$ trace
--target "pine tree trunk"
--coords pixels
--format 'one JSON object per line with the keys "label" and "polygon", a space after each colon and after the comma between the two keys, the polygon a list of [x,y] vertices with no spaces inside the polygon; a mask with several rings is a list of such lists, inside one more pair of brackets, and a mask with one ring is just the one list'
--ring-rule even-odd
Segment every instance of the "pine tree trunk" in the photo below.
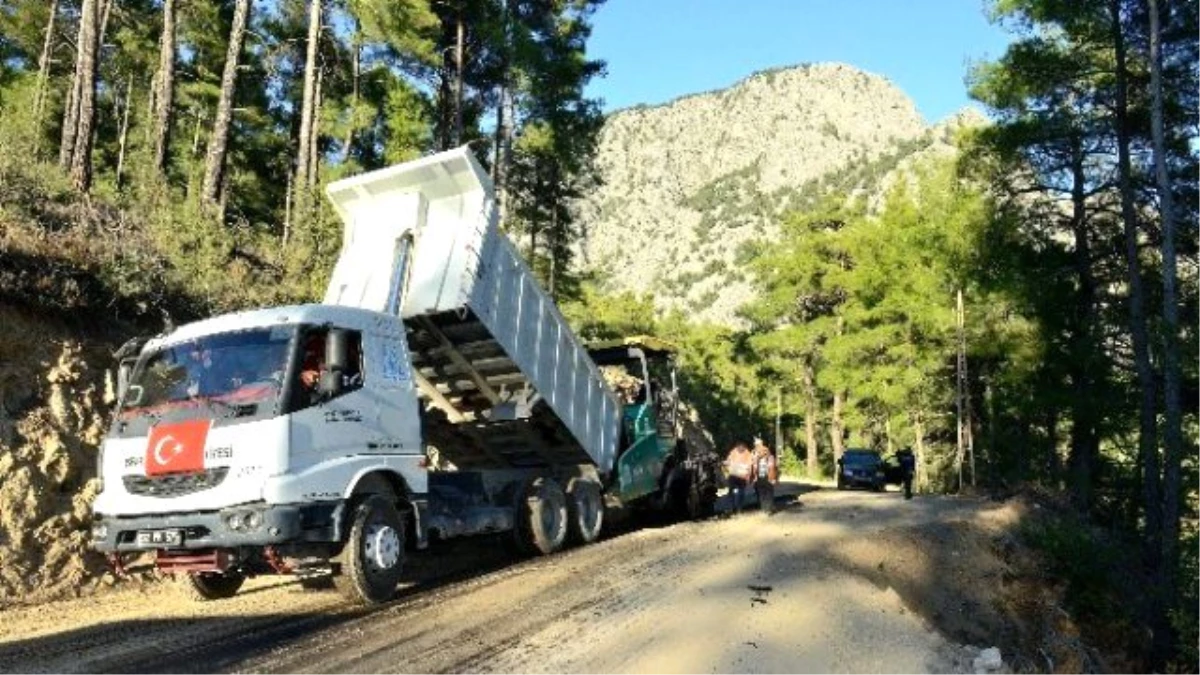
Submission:
{"label": "pine tree trunk", "polygon": [[508,180],[512,157],[512,139],[515,111],[513,88],[513,79],[511,71],[513,58],[512,15],[512,0],[504,0],[503,37],[504,42],[500,92],[497,113],[495,162],[493,168],[493,182],[495,186],[498,213],[501,224],[506,222],[509,208]]}
{"label": "pine tree trunk", "polygon": [[42,117],[44,110],[49,78],[54,29],[57,16],[59,0],[51,0],[44,36],[43,47],[38,61],[39,67],[36,85],[34,109],[34,115],[35,145],[40,144],[42,135],[41,130]]}
{"label": "pine tree trunk", "polygon": [[216,111],[212,133],[208,145],[202,196],[204,202],[211,205],[218,203],[223,189],[232,109],[238,74],[240,55],[244,44],[245,32],[252,0],[237,0],[232,20],[227,54],[223,72],[221,90]]}
{"label": "pine tree trunk", "polygon": [[456,19],[455,66],[453,136],[453,148],[461,145],[463,141],[463,116],[464,72],[464,46],[465,30],[462,12],[462,6],[460,2]]}
{"label": "pine tree trunk", "polygon": [[175,81],[174,73],[175,65],[175,4],[176,0],[163,0],[163,28],[160,40],[159,69],[155,117],[155,140],[154,144],[153,169],[160,177],[165,176],[169,160],[169,149],[173,109],[173,97]]}
{"label": "pine tree trunk", "polygon": [[550,265],[548,283],[548,290],[552,300],[557,300],[555,293],[557,266],[556,239],[558,235],[557,229],[558,225],[558,215],[557,206],[553,197],[552,198],[550,209],[551,222],[547,234],[547,240],[546,244],[550,260]]}
{"label": "pine tree trunk", "polygon": [[[309,0],[310,11],[307,38],[303,93],[301,105],[301,122],[297,144],[296,173],[295,190],[299,196],[309,183],[308,175],[311,162],[309,155],[311,148],[311,137],[313,122],[314,99],[316,92],[317,59],[322,13],[322,0]],[[302,210],[301,204],[297,203],[297,211]]]}
{"label": "pine tree trunk", "polygon": [[[831,441],[833,449],[835,462],[841,458],[843,453],[844,426],[842,417],[844,404],[844,390],[838,389],[834,392],[831,423],[830,427]],[[836,335],[842,335],[844,327],[844,317],[838,316],[836,322]]]}
{"label": "pine tree trunk", "polygon": [[104,44],[111,15],[116,0],[102,0],[102,7],[101,14],[102,18],[100,23],[99,34],[97,39],[98,49],[102,49]]}
{"label": "pine tree trunk", "polygon": [[293,173],[288,171],[285,192],[285,209],[281,245],[286,248],[289,242],[291,227],[294,198],[294,192]]}
{"label": "pine tree trunk", "polygon": [[456,23],[443,20],[438,44],[441,49],[441,58],[436,109],[437,121],[436,127],[438,150],[447,150],[453,148],[454,122],[454,74],[455,70],[454,47],[456,36]]}
{"label": "pine tree trunk", "polygon": [[1116,94],[1114,117],[1117,137],[1118,175],[1129,291],[1130,327],[1138,383],[1141,395],[1139,403],[1139,454],[1143,468],[1147,539],[1149,543],[1152,569],[1156,568],[1156,559],[1161,540],[1161,494],[1157,443],[1155,383],[1151,362],[1143,286],[1138,247],[1138,231],[1133,192],[1130,153],[1131,134],[1127,100],[1128,78],[1125,39],[1121,21],[1119,0],[1111,0],[1110,7],[1115,54]]}
{"label": "pine tree trunk", "polygon": [[74,72],[64,108],[60,145],[59,165],[65,172],[71,169],[78,132],[78,121],[80,93],[84,78],[82,73],[83,63],[83,48],[88,30],[81,11],[80,20],[76,40],[76,55]]}
{"label": "pine tree trunk", "polygon": [[1172,187],[1166,164],[1166,148],[1164,134],[1161,38],[1162,34],[1157,0],[1149,0],[1151,80],[1152,97],[1151,120],[1155,169],[1159,197],[1162,228],[1163,290],[1163,354],[1165,410],[1163,480],[1162,550],[1163,568],[1163,597],[1175,598],[1177,585],[1176,574],[1180,526],[1181,468],[1183,449],[1182,429],[1181,372],[1179,349],[1179,324],[1177,283],[1177,263],[1175,221]]}
{"label": "pine tree trunk", "polygon": [[1078,508],[1086,512],[1091,506],[1094,465],[1099,452],[1099,439],[1093,401],[1096,394],[1096,379],[1093,373],[1095,360],[1094,315],[1096,284],[1093,278],[1085,193],[1086,181],[1082,140],[1076,136],[1072,141],[1071,171],[1072,175],[1072,209],[1071,226],[1074,238],[1074,264],[1078,287],[1075,296],[1072,343],[1073,357],[1068,361],[1073,393],[1070,403],[1072,418],[1070,467],[1073,498]]}
{"label": "pine tree trunk", "polygon": [[74,150],[71,162],[71,177],[75,188],[81,192],[89,192],[92,180],[92,157],[93,129],[95,118],[96,75],[98,64],[99,13],[98,0],[83,0],[81,19],[84,29],[81,33],[82,40],[79,46],[79,59],[82,65],[79,71],[81,78],[79,92],[78,116]]}
{"label": "pine tree trunk", "polygon": [[502,223],[506,219],[510,205],[509,177],[513,159],[513,139],[515,123],[515,108],[514,95],[511,85],[506,85],[502,92],[501,99],[501,107],[503,111],[502,123],[499,128],[500,136],[499,142],[497,179],[498,193],[498,205]]}
{"label": "pine tree trunk", "polygon": [[310,164],[307,175],[308,179],[307,188],[310,196],[314,193],[319,177],[320,158],[319,145],[319,135],[320,113],[323,102],[323,69],[318,66],[313,103],[312,120],[310,127],[309,146],[308,156]]}
{"label": "pine tree trunk", "polygon": [[925,431],[921,413],[918,411],[913,416],[915,455],[915,471],[914,482],[918,491],[924,491],[927,486],[928,478],[926,466],[926,452],[924,439]]}
{"label": "pine tree trunk", "polygon": [[121,120],[118,144],[119,148],[115,174],[115,183],[118,189],[122,188],[123,178],[123,172],[126,153],[130,113],[132,105],[133,77],[128,77],[127,82],[126,93],[124,99],[124,107]]}
{"label": "pine tree trunk", "polygon": [[190,149],[190,153],[193,158],[199,155],[199,147],[201,136],[201,130],[203,122],[206,116],[203,110],[194,111],[193,137]]}
{"label": "pine tree trunk", "polygon": [[830,428],[830,439],[834,455],[835,467],[837,462],[843,455],[844,429],[842,417],[844,405],[844,399],[843,392],[839,390],[834,392]]}
{"label": "pine tree trunk", "polygon": [[537,239],[538,231],[538,227],[536,223],[530,223],[530,236],[529,263],[531,272],[534,274],[535,280],[537,277],[537,254],[536,254],[538,243]]}
{"label": "pine tree trunk", "polygon": [[348,162],[355,135],[355,118],[360,96],[361,64],[362,36],[359,22],[354,18],[354,27],[351,50],[351,95],[350,118],[342,145],[342,163]]}
{"label": "pine tree trunk", "polygon": [[806,411],[805,416],[805,433],[807,470],[810,478],[815,478],[819,470],[818,463],[818,452],[816,419],[818,414],[817,399],[815,388],[815,379],[811,363],[806,360],[803,369],[803,380]]}
{"label": "pine tree trunk", "polygon": [[493,137],[493,161],[490,172],[490,177],[492,181],[498,205],[501,199],[499,182],[501,171],[501,157],[502,129],[505,122],[503,100],[507,88],[502,82],[498,89],[497,97],[498,103],[496,113],[497,117]]}

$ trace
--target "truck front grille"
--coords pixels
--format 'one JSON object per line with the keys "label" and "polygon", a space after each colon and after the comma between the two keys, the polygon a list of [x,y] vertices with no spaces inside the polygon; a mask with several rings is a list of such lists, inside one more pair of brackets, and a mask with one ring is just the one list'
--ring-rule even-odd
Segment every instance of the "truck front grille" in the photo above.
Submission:
{"label": "truck front grille", "polygon": [[175,497],[215,487],[225,480],[229,467],[216,467],[196,473],[179,474],[151,477],[128,475],[123,477],[124,488],[131,494],[155,497]]}

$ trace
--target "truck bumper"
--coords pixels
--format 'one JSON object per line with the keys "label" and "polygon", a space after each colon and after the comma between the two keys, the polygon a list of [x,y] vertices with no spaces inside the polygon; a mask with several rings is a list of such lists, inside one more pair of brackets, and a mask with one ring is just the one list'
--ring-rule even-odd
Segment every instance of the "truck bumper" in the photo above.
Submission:
{"label": "truck bumper", "polygon": [[[185,549],[229,548],[311,542],[338,542],[341,538],[342,514],[346,504],[341,500],[298,505],[247,504],[215,511],[134,516],[97,516],[92,527],[90,547],[102,553],[126,552],[164,548]],[[138,542],[138,532],[172,532],[182,537],[178,543]]]}

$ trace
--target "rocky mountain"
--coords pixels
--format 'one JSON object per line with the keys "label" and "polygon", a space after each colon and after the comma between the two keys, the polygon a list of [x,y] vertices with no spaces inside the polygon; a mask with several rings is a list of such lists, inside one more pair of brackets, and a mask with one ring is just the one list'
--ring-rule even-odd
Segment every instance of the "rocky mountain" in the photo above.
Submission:
{"label": "rocky mountain", "polygon": [[681,308],[697,320],[737,325],[736,311],[754,292],[744,265],[751,242],[775,239],[782,215],[811,206],[831,190],[864,191],[877,196],[920,154],[953,152],[952,131],[962,124],[978,124],[982,116],[969,110],[933,127],[924,121],[907,95],[885,78],[842,64],[814,64],[757,73],[727,89],[688,96],[660,106],[631,108],[611,114],[602,130],[597,161],[603,185],[578,205],[586,237],[580,251],[584,268],[599,273],[614,291],[654,292],[658,309]]}

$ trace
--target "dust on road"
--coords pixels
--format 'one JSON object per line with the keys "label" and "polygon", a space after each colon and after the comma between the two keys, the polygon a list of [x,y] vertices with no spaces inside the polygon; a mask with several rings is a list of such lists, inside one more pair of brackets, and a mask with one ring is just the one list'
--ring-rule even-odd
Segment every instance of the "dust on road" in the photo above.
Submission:
{"label": "dust on road", "polygon": [[821,490],[783,497],[784,508],[772,517],[757,514],[638,531],[550,557],[517,562],[501,559],[487,547],[459,547],[454,555],[416,562],[417,580],[388,605],[368,611],[346,605],[336,593],[306,591],[288,579],[255,579],[233,600],[200,604],[187,601],[168,586],[134,588],[95,597],[5,611],[0,625],[0,671],[345,672],[971,672],[973,651],[939,632],[939,628],[963,640],[974,636],[959,626],[977,626],[983,640],[1000,626],[968,587],[994,582],[1001,570],[969,557],[979,554],[954,533],[970,527],[984,539],[1001,536],[1016,518],[1011,507],[980,500],[928,497],[906,502],[897,494]]}

